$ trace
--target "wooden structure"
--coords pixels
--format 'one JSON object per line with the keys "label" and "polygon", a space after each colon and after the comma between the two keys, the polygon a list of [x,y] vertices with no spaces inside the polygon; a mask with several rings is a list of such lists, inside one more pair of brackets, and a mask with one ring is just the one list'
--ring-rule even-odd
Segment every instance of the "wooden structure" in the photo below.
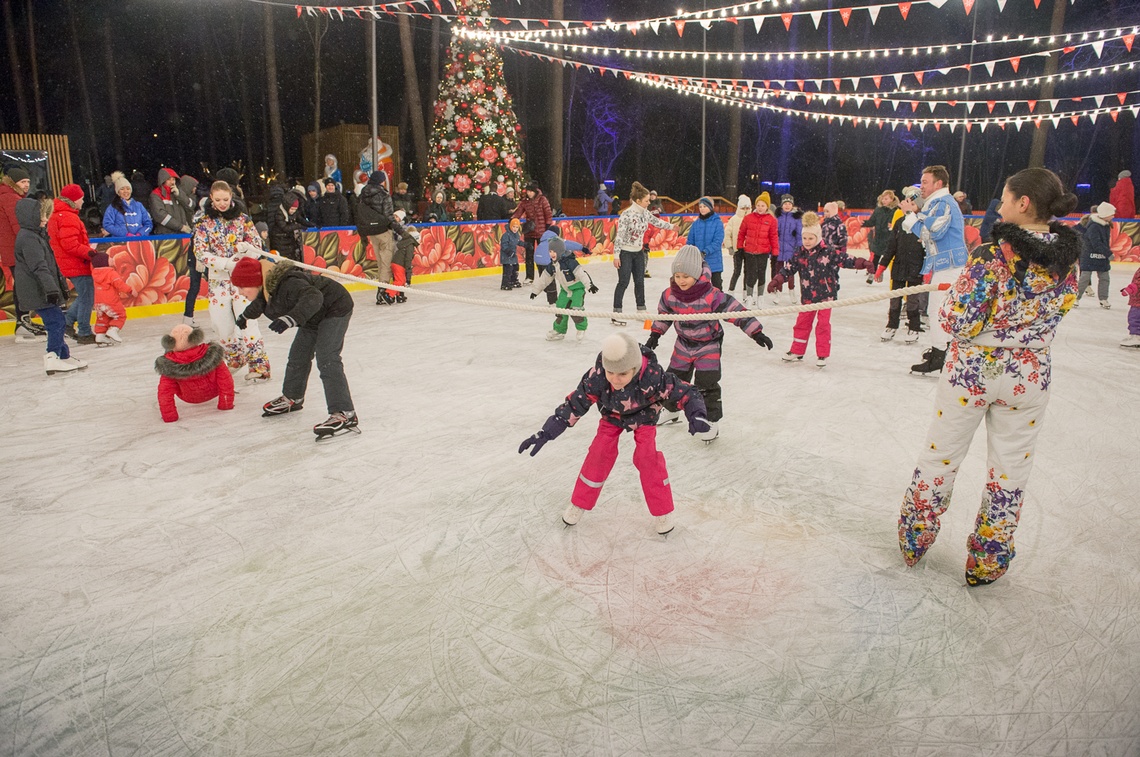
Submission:
{"label": "wooden structure", "polygon": [[[342,174],[343,184],[346,192],[352,190],[352,172],[358,162],[360,153],[369,143],[369,129],[368,125],[351,124],[340,125],[320,130],[320,155],[335,154]],[[381,140],[393,148],[392,160],[396,175],[390,178],[393,189],[401,180],[399,128],[391,126],[378,126],[378,132]],[[317,163],[314,134],[310,133],[302,136],[302,155],[304,171],[300,174],[306,184],[323,176],[323,159],[321,160],[322,172],[317,176],[311,175]]]}
{"label": "wooden structure", "polygon": [[73,182],[68,136],[47,134],[0,134],[0,150],[34,150],[46,152],[48,156],[48,173],[51,184],[52,194],[56,195],[62,187]]}

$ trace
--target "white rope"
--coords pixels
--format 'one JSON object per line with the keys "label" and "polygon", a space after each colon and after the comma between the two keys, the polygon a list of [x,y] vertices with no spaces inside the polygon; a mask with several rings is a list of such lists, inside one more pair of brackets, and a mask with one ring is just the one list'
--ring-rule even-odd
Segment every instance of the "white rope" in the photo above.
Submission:
{"label": "white rope", "polygon": [[417,296],[425,296],[463,304],[551,315],[563,315],[624,321],[638,320],[683,321],[733,320],[752,317],[778,316],[861,305],[946,288],[945,284],[924,284],[850,298],[807,304],[718,313],[660,314],[647,311],[629,313],[578,309],[562,309],[553,307],[488,300],[442,293],[420,288],[414,289],[381,282],[303,263],[269,252],[261,252],[263,256],[279,261],[289,261],[296,267],[319,274],[381,289],[403,292],[415,292]]}

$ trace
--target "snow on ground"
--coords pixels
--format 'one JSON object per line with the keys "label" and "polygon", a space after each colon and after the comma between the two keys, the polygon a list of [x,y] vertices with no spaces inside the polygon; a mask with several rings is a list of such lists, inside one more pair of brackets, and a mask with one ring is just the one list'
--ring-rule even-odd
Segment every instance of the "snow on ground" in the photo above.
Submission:
{"label": "snow on ground", "polygon": [[[0,755],[487,755],[775,755],[1135,755],[1140,753],[1140,534],[1136,462],[1140,353],[1121,349],[1127,306],[1114,292],[1113,310],[1103,311],[1090,299],[1064,321],[1054,351],[1056,382],[1009,574],[991,587],[965,588],[965,543],[983,487],[984,431],[975,439],[938,543],[917,568],[906,570],[897,546],[896,515],[931,413],[936,380],[907,375],[923,346],[880,342],[887,303],[836,310],[833,355],[826,369],[782,363],[793,318],[766,319],[777,349],[766,352],[732,328],[725,343],[724,420],[719,440],[706,447],[677,426],[660,429],[678,511],[678,529],[665,540],[654,533],[631,461],[630,437],[597,509],[569,530],[559,520],[597,421],[592,414],[532,459],[516,453],[590,366],[610,323],[593,321],[585,344],[544,342],[548,316],[433,301],[415,294],[403,307],[375,307],[370,292],[358,293],[344,359],[364,433],[316,445],[310,427],[326,417],[315,369],[303,413],[260,418],[260,405],[278,395],[291,333],[267,336],[275,380],[240,390],[235,411],[180,404],[180,422],[160,422],[152,364],[176,316],[129,321],[121,348],[75,350],[92,365],[80,374],[44,377],[39,346],[0,344],[5,502],[0,512]],[[500,292],[496,276],[423,286],[441,292],[530,303],[523,291]],[[586,305],[605,309],[616,275],[611,265],[588,268],[603,290]],[[653,260],[649,305],[666,284],[670,259]],[[844,297],[868,292],[857,272],[843,272]]]}

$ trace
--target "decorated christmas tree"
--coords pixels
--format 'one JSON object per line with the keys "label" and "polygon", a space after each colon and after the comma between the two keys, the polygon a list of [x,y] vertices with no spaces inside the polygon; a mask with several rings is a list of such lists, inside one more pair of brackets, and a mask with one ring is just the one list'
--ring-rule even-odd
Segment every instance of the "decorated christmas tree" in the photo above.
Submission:
{"label": "decorated christmas tree", "polygon": [[477,200],[487,185],[495,192],[505,186],[521,187],[523,178],[523,158],[518,140],[520,130],[504,80],[501,57],[494,47],[463,37],[459,32],[460,27],[481,28],[489,21],[489,0],[457,0],[458,24],[453,33],[448,53],[447,65],[434,107],[435,118],[430,146],[430,156],[424,194],[429,197],[441,186],[447,199],[460,202]]}

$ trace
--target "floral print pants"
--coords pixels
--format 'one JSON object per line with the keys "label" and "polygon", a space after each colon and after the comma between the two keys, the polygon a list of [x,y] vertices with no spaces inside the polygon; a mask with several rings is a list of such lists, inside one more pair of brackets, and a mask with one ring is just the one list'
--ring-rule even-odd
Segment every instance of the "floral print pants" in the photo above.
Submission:
{"label": "floral print pants", "polygon": [[955,478],[979,423],[986,420],[988,480],[972,532],[967,541],[966,580],[971,585],[990,583],[1004,574],[1015,554],[1013,538],[1020,514],[1026,484],[1032,465],[1036,439],[1049,400],[1049,350],[982,347],[955,340],[950,346],[946,366],[935,398],[935,414],[910,484],[904,496],[898,526],[900,548],[908,567],[916,564],[935,541],[940,526],[939,519],[949,507]]}
{"label": "floral print pants", "polygon": [[250,374],[270,377],[270,367],[265,345],[256,322],[251,320],[243,331],[237,329],[235,320],[250,303],[229,280],[217,280],[210,278],[209,283],[209,310],[211,321],[219,336],[224,352],[225,361],[231,372],[240,369],[243,365],[247,366]]}

